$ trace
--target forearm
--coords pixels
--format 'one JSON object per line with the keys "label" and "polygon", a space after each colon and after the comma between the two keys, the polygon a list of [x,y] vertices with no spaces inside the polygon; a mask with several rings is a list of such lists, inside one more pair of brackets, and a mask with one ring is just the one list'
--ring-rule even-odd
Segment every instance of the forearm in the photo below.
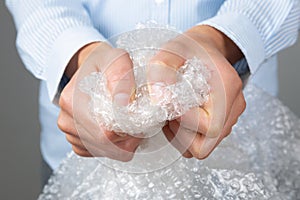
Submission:
{"label": "forearm", "polygon": [[27,69],[33,73],[38,78],[46,81],[50,99],[53,100],[58,91],[58,86],[65,70],[65,69],[73,55],[82,47],[92,42],[105,40],[103,36],[95,29],[81,2],[69,0],[29,0],[25,1],[11,0],[6,1],[7,6],[12,14],[17,28],[17,40],[16,42],[19,53]]}
{"label": "forearm", "polygon": [[227,0],[221,7],[216,16],[200,23],[202,25],[207,25],[215,28],[231,39],[239,48],[242,52],[247,62],[251,72],[254,73],[262,63],[283,49],[288,47],[295,43],[297,39],[298,32],[300,21],[299,22],[300,10],[300,5],[298,0],[284,0],[280,1],[266,0]]}

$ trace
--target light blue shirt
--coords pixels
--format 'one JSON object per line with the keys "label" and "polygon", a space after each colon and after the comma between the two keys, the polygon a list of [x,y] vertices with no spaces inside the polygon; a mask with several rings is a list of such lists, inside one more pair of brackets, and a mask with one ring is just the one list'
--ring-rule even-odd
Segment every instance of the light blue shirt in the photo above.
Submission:
{"label": "light blue shirt", "polygon": [[33,73],[37,78],[41,79],[40,96],[40,118],[42,131],[41,136],[41,148],[44,158],[52,168],[56,168],[60,162],[71,149],[70,145],[66,142],[64,134],[58,130],[56,123],[59,110],[52,102],[57,100],[60,82],[66,66],[73,55],[82,47],[91,42],[102,41],[114,35],[134,29],[137,23],[154,20],[161,24],[169,24],[175,27],[180,31],[184,31],[198,24],[203,24],[211,26],[221,31],[234,41],[246,57],[234,66],[238,71],[243,70],[248,66],[256,84],[274,95],[277,95],[277,80],[276,76],[277,70],[276,53],[281,50],[295,43],[298,34],[300,10],[299,0],[183,0],[70,0],[7,0],[6,3],[14,18],[18,33],[16,42],[19,53],[27,69]]}

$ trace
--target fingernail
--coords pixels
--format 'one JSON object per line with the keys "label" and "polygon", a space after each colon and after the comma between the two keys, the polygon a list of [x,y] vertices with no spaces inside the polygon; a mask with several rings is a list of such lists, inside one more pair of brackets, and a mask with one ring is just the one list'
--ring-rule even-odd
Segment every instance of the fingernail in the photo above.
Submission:
{"label": "fingernail", "polygon": [[115,95],[114,98],[114,103],[120,106],[126,106],[128,105],[130,100],[130,96],[128,94],[124,93],[119,93]]}

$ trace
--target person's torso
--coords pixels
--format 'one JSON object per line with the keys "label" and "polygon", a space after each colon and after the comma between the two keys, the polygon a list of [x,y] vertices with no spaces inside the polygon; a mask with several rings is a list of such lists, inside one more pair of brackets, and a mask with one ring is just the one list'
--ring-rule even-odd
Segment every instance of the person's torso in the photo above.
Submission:
{"label": "person's torso", "polygon": [[107,38],[117,34],[134,29],[137,24],[153,20],[162,25],[168,24],[174,27],[179,31],[184,31],[204,20],[213,17],[218,11],[224,0],[150,0],[128,0],[124,1],[116,0],[82,0],[83,3],[95,27]]}

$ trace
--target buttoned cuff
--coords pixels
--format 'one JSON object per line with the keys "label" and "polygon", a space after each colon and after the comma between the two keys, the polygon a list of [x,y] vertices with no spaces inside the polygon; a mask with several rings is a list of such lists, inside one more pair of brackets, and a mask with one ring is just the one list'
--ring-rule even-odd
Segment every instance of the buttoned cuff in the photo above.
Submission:
{"label": "buttoned cuff", "polygon": [[265,52],[262,39],[260,34],[258,30],[252,22],[245,16],[241,14],[235,13],[228,13],[224,14],[220,14],[214,17],[200,23],[197,25],[207,25],[215,28],[223,33],[235,43],[240,49],[244,55],[248,64],[251,74],[255,73],[261,64],[265,59]]}
{"label": "buttoned cuff", "polygon": [[91,27],[78,27],[72,28],[67,30],[63,33],[61,35],[56,41],[53,47],[50,55],[46,63],[47,66],[45,75],[47,86],[48,93],[51,101],[56,104],[60,95],[60,90],[59,86],[64,73],[66,67],[71,59],[79,49],[88,44],[93,42],[102,41],[106,40],[97,30]]}

